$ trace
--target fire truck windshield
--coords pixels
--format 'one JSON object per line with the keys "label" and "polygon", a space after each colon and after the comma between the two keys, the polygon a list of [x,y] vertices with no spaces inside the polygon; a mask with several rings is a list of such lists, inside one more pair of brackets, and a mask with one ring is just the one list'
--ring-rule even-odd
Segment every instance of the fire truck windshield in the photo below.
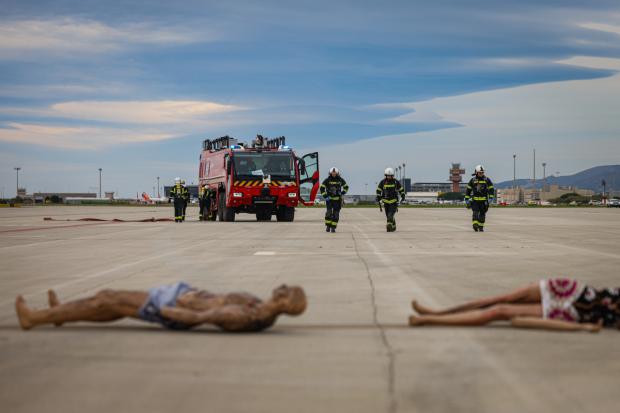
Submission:
{"label": "fire truck windshield", "polygon": [[295,179],[294,159],[291,152],[285,153],[263,152],[259,153],[235,153],[233,156],[235,175],[240,178],[262,177],[268,175],[282,179]]}

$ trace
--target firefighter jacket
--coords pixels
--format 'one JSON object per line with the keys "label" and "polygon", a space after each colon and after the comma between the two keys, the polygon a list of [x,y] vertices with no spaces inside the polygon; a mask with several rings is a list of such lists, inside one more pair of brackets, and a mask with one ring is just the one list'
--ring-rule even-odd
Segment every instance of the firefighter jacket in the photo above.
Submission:
{"label": "firefighter jacket", "polygon": [[405,189],[397,179],[383,179],[378,185],[376,191],[377,199],[382,200],[386,204],[390,204],[397,203],[399,198],[404,201],[405,195]]}
{"label": "firefighter jacket", "polygon": [[211,192],[209,188],[207,187],[201,187],[199,191],[199,198],[203,200],[206,200],[210,198],[211,194]]}
{"label": "firefighter jacket", "polygon": [[189,199],[189,192],[187,188],[185,186],[181,185],[175,185],[170,191],[170,197],[174,199],[178,199],[187,200]]}
{"label": "firefighter jacket", "polygon": [[488,201],[492,200],[495,196],[495,192],[494,187],[490,179],[485,176],[480,178],[476,176],[474,176],[467,185],[465,197],[465,201]]}
{"label": "firefighter jacket", "polygon": [[320,187],[320,192],[323,198],[329,197],[330,199],[335,201],[340,200],[342,196],[346,194],[349,188],[345,180],[340,176],[333,177],[330,175],[323,181]]}

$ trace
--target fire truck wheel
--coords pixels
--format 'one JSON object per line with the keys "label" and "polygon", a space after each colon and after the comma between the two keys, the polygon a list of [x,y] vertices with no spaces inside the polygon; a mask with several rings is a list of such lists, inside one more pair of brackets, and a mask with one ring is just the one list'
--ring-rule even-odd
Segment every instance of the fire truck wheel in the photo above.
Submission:
{"label": "fire truck wheel", "polygon": [[219,201],[218,216],[220,221],[227,222],[233,222],[235,219],[235,212],[233,208],[230,208],[226,207],[225,202],[225,198],[222,193],[220,196]]}
{"label": "fire truck wheel", "polygon": [[282,222],[294,222],[295,208],[293,207],[280,206],[278,209],[276,216],[277,216],[277,221]]}

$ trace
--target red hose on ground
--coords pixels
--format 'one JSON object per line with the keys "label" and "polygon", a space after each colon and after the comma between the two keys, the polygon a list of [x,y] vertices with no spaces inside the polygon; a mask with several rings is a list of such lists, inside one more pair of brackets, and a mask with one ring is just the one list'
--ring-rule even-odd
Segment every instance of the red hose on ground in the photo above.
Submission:
{"label": "red hose on ground", "polygon": [[46,221],[90,221],[103,222],[107,221],[114,222],[172,222],[174,218],[155,218],[153,217],[144,219],[136,220],[129,220],[115,219],[117,218],[111,219],[90,218],[68,219],[57,219],[50,217],[44,217],[43,220]]}

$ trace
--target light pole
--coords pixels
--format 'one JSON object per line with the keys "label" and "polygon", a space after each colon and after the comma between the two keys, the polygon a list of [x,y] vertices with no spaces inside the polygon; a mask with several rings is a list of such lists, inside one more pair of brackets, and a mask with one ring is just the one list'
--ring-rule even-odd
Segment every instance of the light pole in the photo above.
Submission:
{"label": "light pole", "polygon": [[404,180],[405,182],[406,176],[406,165],[403,161],[402,168],[403,166],[403,173],[402,178],[403,182],[403,186],[405,189],[406,192],[406,188],[407,190]]}
{"label": "light pole", "polygon": [[368,183],[365,183],[365,195],[368,195]]}
{"label": "light pole", "polygon": [[19,167],[14,167],[14,169],[16,172],[16,197],[19,196],[19,171],[23,168]]}
{"label": "light pole", "polygon": [[98,168],[99,174],[99,198],[101,198],[102,197],[101,192],[102,192],[101,189],[101,180],[102,168]]}
{"label": "light pole", "polygon": [[536,186],[536,152],[534,148],[533,150],[533,186],[534,190]]}
{"label": "light pole", "polygon": [[516,188],[516,154],[513,154],[513,190],[517,189]]}
{"label": "light pole", "polygon": [[542,163],[543,169],[543,185],[546,185],[546,162],[544,162]]}
{"label": "light pole", "polygon": [[159,199],[160,195],[160,178],[158,175],[157,180],[157,196]]}

